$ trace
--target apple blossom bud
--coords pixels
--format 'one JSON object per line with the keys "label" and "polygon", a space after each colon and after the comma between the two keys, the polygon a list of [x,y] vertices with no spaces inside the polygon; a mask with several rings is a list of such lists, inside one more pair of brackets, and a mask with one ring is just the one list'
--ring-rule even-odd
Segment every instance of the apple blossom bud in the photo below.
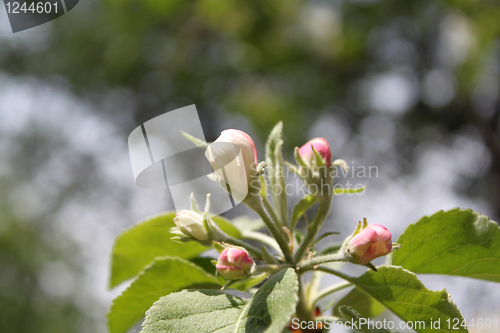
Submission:
{"label": "apple blossom bud", "polygon": [[232,129],[222,131],[220,136],[211,144],[209,145],[205,154],[207,158],[210,162],[215,173],[221,184],[225,189],[229,187],[229,190],[236,201],[241,202],[247,196],[251,182],[257,173],[257,166],[258,160],[256,147],[251,137],[243,131]]}
{"label": "apple blossom bud", "polygon": [[216,268],[221,275],[228,281],[242,279],[247,277],[252,274],[255,266],[254,262],[245,250],[238,248],[226,247],[221,253],[216,264]]}
{"label": "apple blossom bud", "polygon": [[331,157],[332,155],[330,147],[326,139],[322,138],[314,138],[306,143],[300,148],[298,152],[300,156],[309,167],[313,167],[316,166],[316,157],[312,148],[313,147],[319,154],[323,159],[328,169],[331,165]]}
{"label": "apple blossom bud", "polygon": [[207,232],[204,227],[203,222],[203,217],[199,214],[193,211],[187,210],[182,210],[181,212],[177,213],[174,219],[175,224],[180,231],[186,235],[202,241],[206,241],[209,237]]}
{"label": "apple blossom bud", "polygon": [[353,257],[356,263],[363,265],[370,263],[374,259],[388,254],[391,252],[392,246],[391,233],[386,227],[376,224],[370,224],[354,236],[349,242],[347,246],[347,250]]}

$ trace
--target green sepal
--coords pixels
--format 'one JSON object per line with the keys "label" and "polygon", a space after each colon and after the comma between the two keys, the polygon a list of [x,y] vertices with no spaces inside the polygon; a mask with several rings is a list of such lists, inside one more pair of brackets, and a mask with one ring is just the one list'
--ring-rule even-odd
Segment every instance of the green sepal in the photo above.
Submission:
{"label": "green sepal", "polygon": [[208,239],[213,239],[213,232],[208,219],[204,219],[206,218],[204,216],[203,223],[204,228],[208,235]]}
{"label": "green sepal", "polygon": [[181,134],[187,139],[193,143],[198,147],[205,149],[209,148],[208,147],[208,143],[205,141],[197,138],[183,131],[181,131]]}
{"label": "green sepal", "polygon": [[191,210],[201,215],[201,213],[197,204],[196,200],[194,196],[194,195],[193,191],[190,196],[190,198]]}
{"label": "green sepal", "polygon": [[175,227],[170,228],[169,231],[172,234],[181,236],[185,236],[185,234],[175,226]]}
{"label": "green sepal", "polygon": [[177,243],[182,243],[180,244],[186,243],[191,241],[195,241],[197,240],[191,237],[171,237],[170,240]]}
{"label": "green sepal", "polygon": [[204,209],[203,218],[204,220],[208,218],[210,208],[211,204],[211,195],[209,192],[206,197],[206,200]]}
{"label": "green sepal", "polygon": [[294,153],[294,157],[300,167],[301,167],[305,170],[309,170],[309,168],[302,158],[299,153],[299,147],[295,147]]}
{"label": "green sepal", "polygon": [[348,237],[347,236],[343,242],[342,246],[343,248],[347,247],[348,244],[352,238],[360,232],[363,228],[363,223],[360,221],[358,221],[358,223],[355,229],[352,234],[351,233]]}
{"label": "green sepal", "polygon": [[267,165],[268,164],[264,161],[261,161],[257,166],[256,170],[257,172],[256,176],[260,176],[264,174],[265,170],[265,168]]}
{"label": "green sepal", "polygon": [[220,253],[227,247],[223,245],[223,243],[215,241],[214,242],[213,240],[212,245],[214,248],[215,249]]}
{"label": "green sepal", "polygon": [[321,155],[316,150],[312,144],[311,143],[311,147],[313,152],[315,156],[315,162],[317,167],[321,167],[326,165],[325,161]]}

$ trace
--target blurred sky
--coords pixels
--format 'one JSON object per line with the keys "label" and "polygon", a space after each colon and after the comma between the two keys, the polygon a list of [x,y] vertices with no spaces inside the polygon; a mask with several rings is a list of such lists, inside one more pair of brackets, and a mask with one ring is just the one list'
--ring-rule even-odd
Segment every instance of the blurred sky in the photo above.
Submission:
{"label": "blurred sky", "polygon": [[[471,89],[465,89],[459,69],[483,43],[476,21],[459,10],[445,9],[439,16],[431,50],[421,51],[417,41],[409,39],[405,31],[422,30],[417,19],[411,21],[397,15],[389,22],[378,22],[367,34],[363,47],[369,55],[356,79],[338,79],[347,83],[336,91],[323,87],[321,66],[301,83],[302,74],[310,69],[309,63],[329,59],[331,50],[326,46],[354,38],[345,27],[368,14],[361,11],[352,17],[348,5],[344,11],[338,2],[310,1],[291,14],[295,19],[283,40],[307,44],[303,62],[270,74],[254,63],[272,63],[263,55],[257,56],[259,45],[233,36],[219,39],[212,52],[215,60],[202,78],[195,79],[185,76],[186,83],[159,65],[136,87],[124,78],[107,78],[107,83],[74,83],[94,70],[93,66],[44,72],[43,66],[58,66],[35,58],[56,54],[63,46],[55,28],[87,29],[80,20],[99,2],[80,3],[75,11],[78,20],[71,24],[59,20],[18,34],[11,34],[4,9],[0,7],[0,241],[3,233],[16,243],[18,234],[31,230],[41,244],[19,237],[20,247],[34,249],[28,254],[35,258],[26,270],[0,246],[0,299],[9,299],[9,291],[21,284],[17,277],[33,272],[35,293],[51,304],[70,304],[78,321],[72,328],[76,332],[106,332],[105,315],[110,303],[126,286],[108,291],[110,252],[115,238],[125,229],[146,218],[174,208],[169,191],[141,189],[134,184],[127,148],[127,135],[142,122],[162,113],[197,101],[195,96],[201,95],[198,109],[207,138],[214,139],[222,129],[235,128],[246,131],[255,139],[262,160],[266,132],[279,119],[284,119],[286,159],[290,162],[293,146],[320,135],[331,143],[334,158],[343,158],[353,168],[375,166],[378,172],[370,178],[342,177],[338,182],[367,185],[364,194],[336,197],[325,229],[350,233],[359,219],[366,217],[369,222],[387,225],[396,240],[409,223],[417,221],[421,216],[456,207],[471,208],[497,220],[499,212],[496,199],[495,155],[479,123],[467,120],[455,126],[454,121],[464,116],[446,109],[467,98],[475,113],[495,130],[499,85],[498,39],[494,37]],[[495,283],[451,277],[419,276],[429,289],[447,289],[465,317],[497,318],[500,311],[500,289]],[[224,80],[225,65],[236,72],[225,100],[212,97]],[[183,90],[159,100],[153,91],[174,90],[192,80],[194,93]],[[160,61],[149,54],[141,56],[154,68]],[[349,66],[348,52],[346,58],[336,59],[333,66]],[[41,305],[31,304],[37,314],[50,317]],[[365,269],[345,266],[347,272],[360,275]],[[431,64],[423,69],[418,65],[424,55]],[[40,259],[34,255],[41,249],[51,254]],[[319,104],[307,107],[306,95]],[[430,16],[438,8],[424,5]],[[21,230],[8,235],[15,224]],[[324,283],[333,283],[336,278],[327,278]],[[193,61],[182,66],[193,69]],[[51,316],[65,317],[63,312]]]}

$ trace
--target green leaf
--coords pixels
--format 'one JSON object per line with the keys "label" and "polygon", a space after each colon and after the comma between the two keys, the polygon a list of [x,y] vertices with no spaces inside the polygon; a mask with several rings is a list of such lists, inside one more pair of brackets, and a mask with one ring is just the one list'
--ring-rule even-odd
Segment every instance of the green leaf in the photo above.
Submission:
{"label": "green leaf", "polygon": [[443,324],[449,319],[453,322],[454,318],[458,318],[460,323],[464,320],[458,309],[451,299],[449,294],[445,290],[435,291],[428,290],[418,279],[416,275],[400,267],[390,266],[379,266],[377,272],[369,270],[361,276],[354,278],[345,276],[344,278],[368,295],[374,298],[404,321],[414,323],[419,322],[426,323],[418,328],[414,328],[416,332],[425,333],[434,333],[437,331],[431,328],[431,321],[441,320],[441,330],[438,332],[452,332],[456,333],[468,331],[462,327],[458,329],[449,329]]}
{"label": "green leaf", "polygon": [[[175,226],[173,219],[175,216],[175,212],[169,212],[150,219],[140,223],[124,232],[116,239],[112,253],[110,287],[113,288],[122,282],[135,276],[156,257],[169,256],[187,259],[191,259],[197,256],[207,248],[193,241],[185,244],[177,243],[169,239],[177,235],[170,233],[170,228]],[[231,236],[238,239],[241,239],[241,233],[229,221],[219,216],[212,218],[220,227],[224,231]]]}
{"label": "green leaf", "polygon": [[392,254],[392,264],[402,266],[416,273],[442,274],[453,275],[500,282],[500,229],[497,223],[485,216],[471,210],[461,210],[457,208],[449,211],[441,211],[429,217],[425,216],[414,224],[410,225],[397,241],[403,246]]}
{"label": "green leaf", "polygon": [[228,220],[221,216],[215,216],[210,218],[218,224],[222,231],[223,231],[230,236],[237,239],[241,239],[242,235],[240,231]]}
{"label": "green leaf", "polygon": [[178,333],[191,332],[204,333],[213,332],[224,333],[235,332],[250,332],[254,333],[265,332],[273,333],[281,332],[295,311],[296,304],[298,300],[298,284],[297,277],[293,269],[287,269],[276,274],[258,290],[252,299],[246,300],[222,292],[206,290],[186,290],[160,298],[147,312],[141,333],[180,332]]}
{"label": "green leaf", "polygon": [[302,215],[313,205],[317,202],[317,198],[314,197],[310,195],[307,195],[307,196],[303,198],[294,206],[292,214],[291,226],[291,230],[294,230],[296,224]]}
{"label": "green leaf", "polygon": [[189,260],[192,263],[201,268],[206,272],[211,275],[215,276],[216,270],[216,268],[212,262],[215,259],[208,257],[197,257]]}
{"label": "green leaf", "polygon": [[131,327],[143,318],[144,314],[150,306],[162,296],[184,289],[191,288],[221,288],[213,276],[208,274],[201,268],[183,259],[166,257],[154,260],[152,264],[142,271],[127,289],[113,301],[108,316],[108,325],[110,333],[125,333]]}
{"label": "green leaf", "polygon": [[359,289],[355,287],[346,295],[335,304],[333,310],[333,314],[336,316],[340,316],[340,307],[345,306],[349,306],[354,308],[362,316],[366,318],[374,318],[378,316],[387,309],[382,304]]}
{"label": "green leaf", "polygon": [[271,132],[266,143],[266,157],[267,169],[270,181],[272,198],[280,221],[283,225],[288,227],[288,218],[287,197],[285,189],[284,164],[282,154],[282,148],[283,142],[282,138],[283,126],[282,122],[278,122]]}
{"label": "green leaf", "polygon": [[256,231],[261,229],[265,227],[265,224],[261,219],[253,220],[246,216],[241,216],[231,220],[232,225],[236,227],[239,230],[243,232],[246,231]]}

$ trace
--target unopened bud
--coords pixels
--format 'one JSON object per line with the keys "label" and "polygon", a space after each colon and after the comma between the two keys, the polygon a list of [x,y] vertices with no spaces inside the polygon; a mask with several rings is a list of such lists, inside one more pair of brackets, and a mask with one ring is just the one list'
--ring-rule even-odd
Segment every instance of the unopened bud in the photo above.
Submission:
{"label": "unopened bud", "polygon": [[221,275],[228,281],[242,279],[247,277],[252,274],[255,265],[253,261],[245,250],[239,248],[235,248],[227,247],[221,253],[216,264],[216,268]]}
{"label": "unopened bud", "polygon": [[257,173],[257,166],[258,160],[256,147],[251,137],[243,131],[232,129],[221,131],[221,135],[211,144],[208,147],[205,155],[210,162],[214,171],[222,186],[230,191],[236,201],[242,202],[248,194],[251,182]]}
{"label": "unopened bud", "polygon": [[318,152],[320,156],[321,156],[323,160],[325,165],[329,168],[331,165],[331,155],[332,157],[331,150],[329,144],[326,139],[322,138],[314,138],[302,146],[298,151],[300,156],[303,160],[310,168],[314,168],[317,166],[315,153],[312,148]]}
{"label": "unopened bud", "polygon": [[354,236],[347,245],[347,250],[358,264],[364,265],[369,263],[376,258],[389,254],[392,249],[392,237],[390,231],[384,226],[376,224],[370,224]]}
{"label": "unopened bud", "polygon": [[203,217],[199,214],[193,211],[188,210],[184,210],[178,213],[174,219],[175,224],[180,231],[186,235],[202,241],[206,241],[209,237],[207,232],[204,227],[203,222]]}

